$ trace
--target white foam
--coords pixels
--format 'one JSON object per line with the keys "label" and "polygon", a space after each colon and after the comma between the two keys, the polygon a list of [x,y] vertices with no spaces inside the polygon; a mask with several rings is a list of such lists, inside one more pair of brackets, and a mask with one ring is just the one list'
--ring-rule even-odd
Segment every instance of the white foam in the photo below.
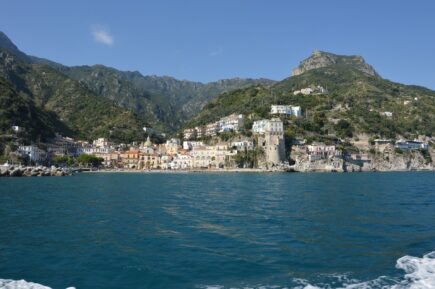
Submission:
{"label": "white foam", "polygon": [[[333,279],[340,281],[341,285],[337,286],[334,286],[330,284],[310,284],[308,280],[302,279],[292,279],[293,286],[287,287],[266,286],[262,285],[258,286],[247,286],[242,289],[264,289],[274,288],[311,289],[435,289],[435,251],[423,256],[422,258],[410,256],[405,256],[398,259],[396,263],[396,268],[405,271],[405,275],[401,278],[382,276],[372,280],[363,282],[355,279],[350,279],[345,275],[332,275]],[[212,286],[208,286],[200,287],[198,288],[212,289],[216,288],[223,289],[227,287],[216,285]],[[231,287],[231,289],[237,289],[232,287]]]}
{"label": "white foam", "polygon": [[[43,285],[31,282],[28,282],[24,280],[18,280],[0,279],[0,289],[51,289],[50,287],[44,286]],[[75,289],[75,287],[69,287],[65,289]]]}
{"label": "white foam", "polygon": [[392,287],[392,289],[431,289],[435,288],[435,251],[425,255],[421,258],[410,256],[405,256],[398,259],[396,264],[396,268],[401,269],[405,271],[405,280],[398,284]]}
{"label": "white foam", "polygon": [[[301,279],[293,279],[293,283],[299,284],[292,287],[287,287],[272,285],[244,286],[243,289],[329,289],[335,288],[338,289],[435,289],[435,251],[423,256],[422,258],[410,256],[405,256],[398,259],[396,263],[396,268],[403,270],[406,274],[401,278],[391,278],[384,276],[379,277],[373,280],[363,282],[353,279],[348,279],[346,275],[339,275],[331,276],[343,282],[341,286],[335,287],[328,284],[318,284],[312,285],[307,280]],[[50,289],[52,288],[23,280],[14,280],[0,279],[0,289]],[[196,288],[215,289],[225,289],[225,286],[217,285],[203,285]],[[73,287],[69,287],[65,289],[76,289]],[[230,287],[232,289],[238,288]]]}

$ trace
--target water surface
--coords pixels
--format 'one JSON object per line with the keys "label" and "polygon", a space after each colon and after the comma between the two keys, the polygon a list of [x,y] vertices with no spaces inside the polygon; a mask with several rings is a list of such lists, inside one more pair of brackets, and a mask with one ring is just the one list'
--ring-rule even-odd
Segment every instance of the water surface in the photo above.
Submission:
{"label": "water surface", "polygon": [[74,287],[78,289],[93,288],[262,288],[304,288],[312,285],[323,288],[347,287],[351,284],[364,284],[365,288],[379,288],[414,284],[419,280],[406,280],[404,270],[396,268],[397,260],[406,255],[418,257],[406,262],[416,261],[435,268],[435,256],[422,256],[435,250],[435,175],[431,172],[405,173],[315,174],[202,173],[159,174],[105,173],[83,174],[60,178],[0,178],[0,278],[16,280],[23,279],[54,288]]}

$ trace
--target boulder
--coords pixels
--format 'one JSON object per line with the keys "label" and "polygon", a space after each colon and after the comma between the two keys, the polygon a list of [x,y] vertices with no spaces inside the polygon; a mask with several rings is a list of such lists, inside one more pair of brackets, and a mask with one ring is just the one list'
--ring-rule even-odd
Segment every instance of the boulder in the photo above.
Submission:
{"label": "boulder", "polygon": [[15,177],[22,176],[22,172],[23,173],[21,169],[20,168],[16,168],[16,169],[11,170],[9,174],[10,176]]}

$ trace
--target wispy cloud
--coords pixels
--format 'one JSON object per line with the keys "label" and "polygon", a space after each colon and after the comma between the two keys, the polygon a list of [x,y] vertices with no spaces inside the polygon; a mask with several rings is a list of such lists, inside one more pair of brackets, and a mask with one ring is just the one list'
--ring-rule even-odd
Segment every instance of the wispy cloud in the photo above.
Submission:
{"label": "wispy cloud", "polygon": [[213,50],[208,54],[213,57],[214,57],[222,55],[224,52],[224,51],[223,47],[217,47],[217,48]]}
{"label": "wispy cloud", "polygon": [[102,25],[93,25],[91,28],[91,32],[93,36],[95,41],[102,44],[110,46],[114,44],[114,38],[110,31],[107,27],[103,27]]}

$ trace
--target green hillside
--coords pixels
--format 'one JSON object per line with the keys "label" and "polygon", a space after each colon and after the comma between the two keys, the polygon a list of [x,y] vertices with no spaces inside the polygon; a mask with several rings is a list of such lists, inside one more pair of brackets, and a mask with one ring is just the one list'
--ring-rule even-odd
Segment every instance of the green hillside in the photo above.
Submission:
{"label": "green hillside", "polygon": [[0,77],[0,134],[11,134],[11,126],[16,125],[27,129],[20,134],[23,139],[39,139],[43,141],[53,136],[56,131],[66,134],[70,134],[71,132],[57,117],[54,113],[46,111],[36,106],[30,97],[23,93],[19,93],[4,79]]}
{"label": "green hillside", "polygon": [[[35,109],[47,112],[64,125],[51,126],[51,122],[41,122],[30,136],[39,135],[48,135],[44,132],[58,132],[79,138],[91,139],[101,136],[111,136],[113,140],[126,141],[141,138],[142,126],[147,124],[132,112],[121,108],[111,101],[103,97],[94,94],[83,85],[52,68],[42,64],[29,63],[7,51],[0,49],[0,76],[7,87],[15,91],[15,95],[26,96],[25,101]],[[21,122],[19,115],[15,118],[3,117],[3,123]]]}
{"label": "green hillside", "polygon": [[[363,62],[336,61],[319,68],[311,67],[299,75],[287,78],[268,88],[257,86],[222,94],[211,101],[204,108],[186,127],[202,124],[216,120],[221,117],[233,113],[253,114],[258,118],[270,118],[270,104],[288,104],[301,106],[304,113],[303,117],[296,119],[290,118],[287,128],[289,134],[296,136],[331,137],[349,138],[359,133],[366,133],[386,137],[393,137],[402,136],[411,138],[418,135],[426,135],[431,136],[435,131],[435,92],[422,87],[405,85],[389,81],[379,77],[377,73],[365,71],[360,67],[371,67]],[[293,92],[299,89],[319,85],[328,89],[328,94],[306,95],[294,95]],[[383,112],[392,112],[392,117],[384,116]]]}

